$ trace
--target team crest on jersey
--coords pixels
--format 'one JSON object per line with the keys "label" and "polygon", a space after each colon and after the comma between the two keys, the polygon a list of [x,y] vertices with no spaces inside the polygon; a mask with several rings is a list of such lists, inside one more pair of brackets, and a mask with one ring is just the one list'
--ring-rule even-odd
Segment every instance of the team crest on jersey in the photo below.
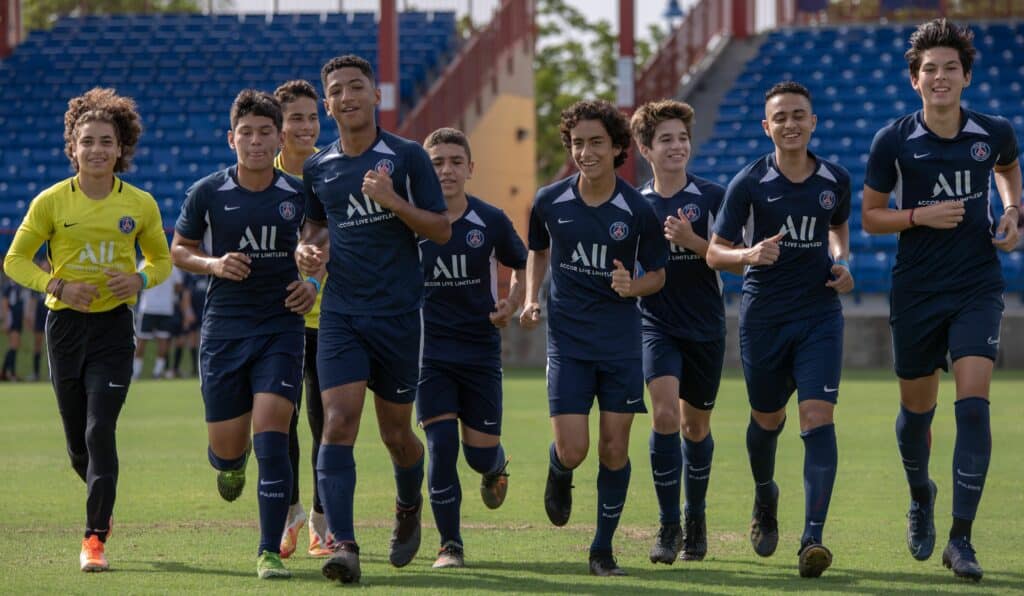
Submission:
{"label": "team crest on jersey", "polygon": [[979,141],[972,145],[970,152],[972,158],[977,161],[980,162],[987,160],[991,153],[991,149],[987,142]]}
{"label": "team crest on jersey", "polygon": [[483,245],[485,237],[483,232],[477,229],[473,229],[468,232],[466,236],[466,244],[472,248],[478,248]]}
{"label": "team crest on jersey", "polygon": [[384,158],[379,160],[374,167],[374,170],[380,173],[387,174],[389,177],[394,171],[394,163],[390,159]]}
{"label": "team crest on jersey", "polygon": [[296,205],[290,201],[283,201],[279,206],[279,212],[282,218],[287,221],[290,221],[295,218],[297,211]]}
{"label": "team crest on jersey", "polygon": [[610,225],[609,233],[613,240],[620,241],[626,238],[629,233],[629,226],[624,222],[618,221]]}
{"label": "team crest on jersey", "polygon": [[693,222],[699,219],[701,215],[701,211],[699,206],[693,203],[689,203],[683,207],[682,211],[684,216],[686,217],[688,221]]}
{"label": "team crest on jersey", "polygon": [[829,190],[824,190],[819,196],[819,203],[823,209],[829,210],[833,209],[836,204],[836,197],[835,193]]}
{"label": "team crest on jersey", "polygon": [[135,230],[136,224],[135,220],[129,216],[123,216],[118,223],[118,227],[121,232],[125,234],[129,234]]}

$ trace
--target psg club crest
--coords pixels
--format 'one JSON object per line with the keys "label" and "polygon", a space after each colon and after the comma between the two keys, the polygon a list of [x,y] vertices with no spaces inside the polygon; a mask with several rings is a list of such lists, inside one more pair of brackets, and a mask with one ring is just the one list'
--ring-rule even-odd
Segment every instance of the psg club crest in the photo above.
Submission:
{"label": "psg club crest", "polygon": [[970,152],[973,159],[979,162],[987,160],[991,153],[991,148],[986,142],[980,141],[972,145]]}
{"label": "psg club crest", "polygon": [[684,216],[686,217],[688,221],[693,222],[699,219],[701,215],[701,211],[699,206],[693,203],[689,203],[683,207],[682,211]]}
{"label": "psg club crest", "polygon": [[618,221],[611,224],[609,231],[610,235],[613,240],[620,241],[626,238],[629,233],[629,226],[624,222]]}
{"label": "psg club crest", "polygon": [[822,192],[819,196],[819,202],[822,208],[828,210],[832,210],[836,203],[836,195],[831,191],[827,190]]}
{"label": "psg club crest", "polygon": [[283,201],[279,206],[279,212],[282,218],[287,221],[291,221],[296,216],[297,210],[296,205],[290,201]]}
{"label": "psg club crest", "polygon": [[135,220],[129,216],[123,216],[118,223],[118,227],[121,232],[125,234],[129,234],[135,230],[136,224]]}
{"label": "psg club crest", "polygon": [[468,232],[466,238],[466,244],[472,248],[478,248],[483,245],[484,241],[484,234],[481,230],[473,229]]}
{"label": "psg club crest", "polygon": [[391,176],[394,170],[394,163],[389,159],[385,158],[378,161],[374,167],[374,170],[378,172],[386,175]]}

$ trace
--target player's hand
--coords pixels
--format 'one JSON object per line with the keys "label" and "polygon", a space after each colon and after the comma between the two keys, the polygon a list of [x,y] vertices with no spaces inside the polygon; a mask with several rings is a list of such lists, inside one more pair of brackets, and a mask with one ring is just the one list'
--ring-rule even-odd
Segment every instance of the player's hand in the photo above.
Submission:
{"label": "player's hand", "polygon": [[95,285],[89,283],[66,281],[62,290],[60,301],[68,305],[73,309],[82,312],[89,312],[92,301],[98,297],[99,291]]}
{"label": "player's hand", "polygon": [[831,273],[834,278],[827,281],[825,285],[832,288],[839,294],[846,294],[853,290],[855,285],[853,276],[847,267],[839,264],[833,264],[831,267]]}
{"label": "player's hand", "polygon": [[687,244],[694,234],[691,223],[680,208],[677,211],[678,217],[670,215],[666,218],[664,225],[664,237],[669,241],[678,246],[688,248]]}
{"label": "player's hand", "polygon": [[515,305],[506,299],[501,299],[496,303],[494,312],[489,313],[490,322],[497,328],[505,328],[508,324],[515,311]]}
{"label": "player's hand", "polygon": [[124,300],[136,295],[142,290],[142,278],[135,272],[128,273],[112,269],[107,269],[103,272],[108,276],[107,286],[115,297],[120,300]]}
{"label": "player's hand", "polygon": [[210,273],[217,277],[234,281],[241,281],[247,278],[251,271],[251,258],[242,253],[236,252],[231,252],[213,260]]}
{"label": "player's hand", "polygon": [[535,302],[528,302],[524,307],[522,312],[520,315],[520,325],[526,329],[533,329],[539,325],[541,321],[540,311],[541,313],[540,305]]}
{"label": "player's hand", "polygon": [[745,251],[744,256],[744,262],[746,265],[757,266],[772,265],[777,261],[780,255],[780,248],[778,244],[785,236],[787,232],[781,232],[773,236],[765,239]]}
{"label": "player's hand", "polygon": [[1004,213],[997,228],[995,238],[991,241],[996,247],[1005,252],[1010,252],[1015,248],[1019,240],[1018,217],[1019,209],[1015,209],[1007,213]]}
{"label": "player's hand", "polygon": [[285,306],[291,311],[303,316],[311,310],[315,302],[317,293],[314,285],[307,281],[294,280],[286,288],[289,293],[285,302]]}
{"label": "player's hand", "polygon": [[953,229],[963,221],[965,210],[963,201],[945,201],[915,209],[913,218],[916,225],[929,227],[937,229]]}
{"label": "player's hand", "polygon": [[627,298],[634,296],[632,289],[632,278],[631,274],[618,259],[613,259],[613,264],[615,268],[612,273],[612,278],[611,287],[620,297]]}
{"label": "player's hand", "polygon": [[384,170],[370,170],[365,174],[362,186],[362,192],[376,202],[383,208],[391,210],[396,206],[397,202],[401,200],[395,192],[391,177]]}
{"label": "player's hand", "polygon": [[297,247],[295,253],[296,264],[303,276],[314,276],[325,266],[327,254],[322,249],[315,245],[311,244],[300,243]]}

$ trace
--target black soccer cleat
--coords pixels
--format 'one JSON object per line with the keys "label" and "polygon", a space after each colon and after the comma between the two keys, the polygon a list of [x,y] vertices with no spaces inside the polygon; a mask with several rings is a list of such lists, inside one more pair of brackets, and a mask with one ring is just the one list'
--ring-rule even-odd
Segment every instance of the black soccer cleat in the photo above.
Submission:
{"label": "black soccer cleat", "polygon": [[403,567],[411,562],[417,553],[421,542],[421,526],[422,496],[418,496],[417,504],[410,508],[402,508],[396,504],[396,514],[390,544],[389,562],[395,567]]}
{"label": "black soccer cleat", "polygon": [[683,546],[683,540],[682,529],[679,524],[663,524],[658,531],[655,542],[650,551],[650,559],[651,563],[662,563],[670,565],[673,564]]}
{"label": "black soccer cleat", "polygon": [[570,518],[572,506],[572,480],[573,476],[571,471],[564,474],[557,474],[549,467],[544,499],[545,508],[548,518],[554,526],[564,526]]}
{"label": "black soccer cleat", "polygon": [[828,548],[821,544],[808,540],[801,547],[798,553],[799,557],[799,562],[798,566],[800,576],[806,578],[815,578],[820,577],[825,570],[831,565],[833,559],[832,554]]}
{"label": "black soccer cleat", "polygon": [[325,561],[322,567],[322,573],[327,579],[344,583],[359,583],[361,576],[361,569],[359,559],[359,547],[353,542],[342,542],[337,547],[331,557]]}
{"label": "black soccer cleat", "polygon": [[779,537],[778,529],[777,512],[778,501],[780,492],[778,486],[773,482],[773,490],[774,498],[768,503],[762,503],[755,497],[751,523],[750,538],[753,549],[759,556],[768,557],[774,553],[778,545]]}
{"label": "black soccer cleat", "polygon": [[611,552],[607,551],[591,551],[589,558],[589,566],[590,574],[603,577],[620,576],[629,575],[618,566],[617,562]]}
{"label": "black soccer cleat", "polygon": [[936,533],[934,521],[934,508],[937,492],[937,485],[929,478],[930,501],[924,505],[912,499],[907,516],[907,545],[910,552],[915,559],[921,561],[927,560],[933,554],[936,538]]}
{"label": "black soccer cleat", "polygon": [[974,548],[966,538],[950,539],[942,555],[942,562],[945,567],[951,569],[956,577],[976,582],[980,582],[983,576],[983,571],[976,557]]}
{"label": "black soccer cleat", "polygon": [[686,515],[685,518],[682,552],[679,559],[686,561],[699,561],[703,560],[707,552],[707,539],[706,520],[705,516],[692,516]]}

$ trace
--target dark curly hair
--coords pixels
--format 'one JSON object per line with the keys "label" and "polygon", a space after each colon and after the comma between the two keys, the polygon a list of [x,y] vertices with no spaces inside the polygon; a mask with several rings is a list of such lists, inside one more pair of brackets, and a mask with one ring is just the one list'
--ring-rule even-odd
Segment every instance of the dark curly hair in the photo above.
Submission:
{"label": "dark curly hair", "polygon": [[69,100],[67,110],[64,116],[64,136],[65,146],[64,151],[76,173],[79,169],[79,164],[74,152],[74,146],[79,128],[88,122],[106,122],[113,126],[118,143],[121,149],[121,155],[114,164],[114,173],[128,171],[138,142],[142,132],[141,119],[138,113],[135,101],[129,97],[119,96],[114,89],[97,87],[90,90],[82,95]]}
{"label": "dark curly hair", "polygon": [[916,78],[922,63],[924,52],[932,48],[941,47],[951,48],[957,51],[965,75],[970,73],[977,52],[973,45],[974,32],[968,27],[960,27],[948,21],[944,18],[939,18],[920,25],[910,37],[909,42],[911,47],[906,51],[905,56],[911,76]]}
{"label": "dark curly hair", "polygon": [[329,74],[342,68],[350,67],[359,69],[372,85],[375,84],[375,75],[371,64],[362,57],[350,54],[333,58],[324,64],[321,70],[321,81],[325,96],[327,94],[326,83]]}
{"label": "dark curly hair", "polygon": [[622,149],[615,158],[613,167],[617,168],[623,164],[627,158],[631,140],[629,123],[624,114],[607,100],[582,100],[575,103],[561,112],[560,133],[563,145],[566,149],[571,151],[571,136],[570,131],[577,126],[580,121],[587,120],[595,120],[600,121],[609,135],[613,146]]}
{"label": "dark curly hair", "polygon": [[639,107],[633,115],[630,122],[630,126],[633,137],[637,143],[649,148],[652,146],[655,130],[662,123],[670,120],[679,119],[683,124],[688,134],[692,132],[692,125],[694,117],[694,110],[689,104],[671,99],[665,99],[646,103]]}
{"label": "dark curly hair", "polygon": [[275,96],[263,91],[252,89],[243,89],[234,100],[230,112],[230,122],[233,130],[239,119],[247,115],[260,116],[270,118],[279,132],[283,128],[283,115],[280,103]]}

